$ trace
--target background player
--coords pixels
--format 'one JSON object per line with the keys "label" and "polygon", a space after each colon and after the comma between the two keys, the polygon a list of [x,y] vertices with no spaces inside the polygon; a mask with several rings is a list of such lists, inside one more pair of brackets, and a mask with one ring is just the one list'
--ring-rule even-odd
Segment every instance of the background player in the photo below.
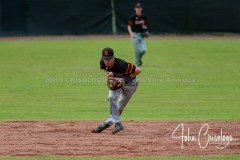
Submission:
{"label": "background player", "polygon": [[106,121],[91,132],[95,133],[99,133],[113,124],[115,124],[115,127],[112,133],[114,134],[124,129],[123,125],[121,124],[119,116],[120,116],[124,108],[127,104],[136,90],[138,85],[138,80],[136,76],[141,73],[141,69],[132,64],[125,61],[121,59],[114,57],[114,51],[110,48],[104,48],[102,52],[102,57],[100,61],[100,69],[104,70],[107,78],[111,76],[117,77],[121,77],[125,80],[125,84],[122,88],[115,90],[109,90],[108,98],[110,107],[110,114]]}
{"label": "background player", "polygon": [[144,40],[144,37],[147,37],[149,34],[147,27],[147,21],[146,17],[142,14],[142,4],[140,3],[136,3],[135,8],[135,13],[128,21],[128,31],[131,37],[131,40],[135,50],[135,55],[136,65],[138,66],[142,66],[142,57],[146,52],[147,49],[146,44]]}

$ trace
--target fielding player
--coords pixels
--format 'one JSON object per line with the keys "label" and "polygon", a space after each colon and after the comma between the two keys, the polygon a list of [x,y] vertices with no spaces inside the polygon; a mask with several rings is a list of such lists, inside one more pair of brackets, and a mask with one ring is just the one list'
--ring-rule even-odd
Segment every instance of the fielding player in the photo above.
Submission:
{"label": "fielding player", "polygon": [[[114,53],[113,49],[109,48],[104,48],[102,52],[102,57],[100,61],[100,69],[104,70],[105,74],[109,81],[108,85],[110,89],[109,90],[108,98],[110,107],[110,114],[109,116],[104,123],[100,125],[95,129],[91,132],[95,133],[99,133],[109,127],[113,124],[115,124],[115,129],[111,132],[114,134],[124,129],[123,125],[121,124],[119,116],[120,116],[124,108],[127,104],[136,90],[138,85],[138,80],[136,76],[141,73],[141,69],[132,64],[125,61],[121,59],[114,57]],[[122,81],[118,80],[120,79],[124,81]]]}
{"label": "fielding player", "polygon": [[128,21],[128,26],[127,28],[130,35],[131,36],[131,40],[135,50],[135,55],[136,65],[138,66],[142,66],[142,58],[146,51],[147,50],[145,40],[144,42],[144,37],[148,37],[149,35],[148,29],[147,26],[147,21],[146,17],[142,14],[142,4],[140,3],[136,3],[135,8],[135,13]]}

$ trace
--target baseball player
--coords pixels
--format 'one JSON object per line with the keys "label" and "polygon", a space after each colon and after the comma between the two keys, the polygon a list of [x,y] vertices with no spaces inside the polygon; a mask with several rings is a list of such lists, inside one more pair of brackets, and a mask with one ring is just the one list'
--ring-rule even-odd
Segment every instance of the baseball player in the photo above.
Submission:
{"label": "baseball player", "polygon": [[[106,76],[109,82],[108,84],[110,89],[109,90],[108,99],[110,107],[110,114],[109,116],[104,123],[100,125],[95,129],[91,132],[95,133],[99,133],[111,126],[113,124],[115,124],[114,130],[111,132],[114,134],[124,129],[123,125],[121,124],[119,116],[120,116],[124,108],[127,104],[136,90],[138,85],[138,80],[136,76],[141,73],[141,69],[132,64],[125,61],[121,59],[114,57],[114,53],[113,49],[109,48],[104,48],[102,51],[102,57],[100,61],[100,69],[104,70]],[[123,81],[119,81],[120,78]]]}
{"label": "baseball player", "polygon": [[142,58],[145,53],[146,53],[147,49],[146,44],[144,40],[144,37],[148,37],[149,35],[149,34],[147,26],[147,21],[146,17],[142,14],[142,4],[140,3],[136,3],[135,8],[135,13],[133,16],[132,15],[128,21],[128,26],[127,28],[131,38],[131,40],[135,50],[135,55],[136,65],[138,66],[142,66]]}

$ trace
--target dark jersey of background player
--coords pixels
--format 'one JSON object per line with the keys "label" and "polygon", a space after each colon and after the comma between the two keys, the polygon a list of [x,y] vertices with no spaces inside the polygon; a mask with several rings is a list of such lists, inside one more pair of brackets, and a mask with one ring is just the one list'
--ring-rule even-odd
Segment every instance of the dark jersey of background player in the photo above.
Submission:
{"label": "dark jersey of background player", "polygon": [[112,68],[108,68],[105,64],[103,60],[100,60],[100,69],[103,69],[109,72],[112,72],[116,75],[114,76],[121,77],[125,77],[130,78],[130,74],[134,73],[136,68],[135,65],[134,65],[123,60],[118,58],[114,58],[114,66]]}
{"label": "dark jersey of background player", "polygon": [[145,26],[147,26],[147,18],[143,15],[142,14],[140,15],[134,14],[133,17],[132,15],[128,21],[128,25],[131,26],[132,31],[134,32],[138,32],[140,33],[145,32],[147,31],[146,27],[142,27]]}

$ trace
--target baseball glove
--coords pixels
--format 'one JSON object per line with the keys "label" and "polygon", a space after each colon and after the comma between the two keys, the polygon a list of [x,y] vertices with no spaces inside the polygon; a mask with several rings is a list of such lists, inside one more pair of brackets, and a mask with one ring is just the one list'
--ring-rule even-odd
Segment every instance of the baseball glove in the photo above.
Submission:
{"label": "baseball glove", "polygon": [[109,89],[112,90],[117,90],[121,88],[125,85],[123,78],[115,77],[109,77],[107,80],[107,84]]}

